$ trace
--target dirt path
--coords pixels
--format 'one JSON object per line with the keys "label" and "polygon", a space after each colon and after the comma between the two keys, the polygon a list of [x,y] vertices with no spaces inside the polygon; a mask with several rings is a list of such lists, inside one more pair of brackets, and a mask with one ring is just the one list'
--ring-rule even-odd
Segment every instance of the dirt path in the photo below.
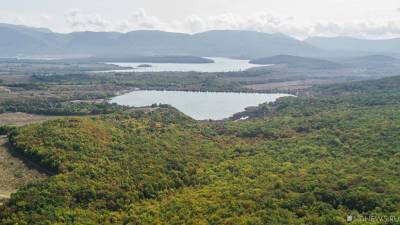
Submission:
{"label": "dirt path", "polygon": [[0,202],[6,198],[9,198],[11,193],[14,193],[17,189],[26,184],[35,180],[44,179],[48,177],[46,174],[40,172],[20,159],[13,156],[8,150],[6,144],[7,140],[5,136],[0,136]]}
{"label": "dirt path", "polygon": [[0,199],[6,199],[10,197],[11,193],[4,193],[0,192]]}

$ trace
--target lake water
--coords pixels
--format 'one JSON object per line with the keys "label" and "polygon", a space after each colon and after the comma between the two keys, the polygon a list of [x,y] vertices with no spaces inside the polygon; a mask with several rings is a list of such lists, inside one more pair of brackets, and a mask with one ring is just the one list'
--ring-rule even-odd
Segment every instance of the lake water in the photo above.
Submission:
{"label": "lake water", "polygon": [[226,93],[204,92],[164,91],[134,91],[127,94],[116,97],[111,99],[111,103],[115,103],[123,105],[138,107],[149,106],[155,103],[158,104],[167,104],[171,105],[187,115],[197,120],[205,120],[210,119],[215,120],[219,120],[227,118],[237,113],[245,110],[245,108],[252,106],[257,106],[262,103],[276,101],[279,97],[290,96],[286,94],[269,94],[247,93]]}
{"label": "lake water", "polygon": [[[248,60],[243,60],[223,58],[208,58],[214,60],[214,63],[193,64],[175,63],[128,63],[124,62],[118,63],[109,63],[111,64],[120,66],[125,67],[131,67],[134,69],[130,69],[114,70],[110,72],[164,72],[168,71],[181,72],[187,72],[191,71],[202,72],[234,72],[243,71],[257,66],[259,65],[250,64]],[[150,67],[138,67],[144,64],[152,66]]]}

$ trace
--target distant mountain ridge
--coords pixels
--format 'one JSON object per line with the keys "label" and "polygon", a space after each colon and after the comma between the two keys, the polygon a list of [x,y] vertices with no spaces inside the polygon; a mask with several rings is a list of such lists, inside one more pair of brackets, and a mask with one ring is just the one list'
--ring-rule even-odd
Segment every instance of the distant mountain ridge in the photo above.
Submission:
{"label": "distant mountain ridge", "polygon": [[326,50],[335,51],[348,51],[359,52],[380,53],[391,53],[400,54],[400,38],[389,39],[383,40],[371,40],[363,39],[348,37],[312,37],[305,40],[305,42],[318,48]]}
{"label": "distant mountain ridge", "polygon": [[375,62],[392,63],[400,63],[400,59],[394,57],[382,55],[369,55],[367,56],[359,57],[351,59],[351,61],[368,62]]}
{"label": "distant mountain ridge", "polygon": [[358,66],[358,67],[374,69],[377,68],[395,68],[396,70],[400,69],[400,59],[389,56],[381,55],[369,55],[367,56],[359,57],[346,59],[345,62],[346,63],[352,64],[354,66]]}
{"label": "distant mountain ridge", "polygon": [[345,67],[345,66],[341,64],[336,62],[332,62],[327,60],[296,56],[286,55],[278,55],[272,57],[262,58],[251,60],[250,63],[255,64],[261,65],[276,64],[282,64],[286,65],[290,67],[298,68],[319,69],[336,69]]}
{"label": "distant mountain ridge", "polygon": [[214,57],[257,58],[268,57],[276,55],[294,55],[306,57],[343,57],[390,53],[396,55],[400,55],[400,39],[378,40],[367,40],[345,37],[328,38],[322,37],[312,37],[301,41],[286,35],[277,33],[273,34],[252,31],[230,30],[217,30],[194,34],[177,33],[152,30],[139,30],[126,33],[112,32],[89,32],[57,33],[45,28],[34,28],[20,25],[0,24],[0,57],[7,57],[46,56],[50,55],[67,56],[118,57],[149,56],[176,56],[185,55],[204,57],[210,56]]}
{"label": "distant mountain ridge", "polygon": [[277,54],[291,54],[300,53],[306,55],[312,55],[319,54],[320,50],[306,43],[282,34],[272,34],[250,31],[243,31],[225,30],[211,31],[190,35],[190,34],[143,30],[133,31],[128,33],[106,32],[77,32],[65,34],[55,33],[47,29],[31,28],[22,26],[8,25],[4,25],[0,27],[0,55],[4,57],[35,54],[40,55],[52,54],[83,55],[102,57],[141,56],[180,55],[232,57],[240,57],[253,58],[276,55]]}

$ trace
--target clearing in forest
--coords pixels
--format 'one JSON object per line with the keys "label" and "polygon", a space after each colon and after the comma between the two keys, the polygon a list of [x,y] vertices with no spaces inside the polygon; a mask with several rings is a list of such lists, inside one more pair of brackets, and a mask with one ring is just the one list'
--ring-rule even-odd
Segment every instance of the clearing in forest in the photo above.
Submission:
{"label": "clearing in forest", "polygon": [[13,156],[7,148],[6,143],[7,140],[5,136],[0,136],[0,205],[4,199],[9,198],[10,194],[16,192],[18,188],[32,181],[40,179],[44,179],[48,176],[45,173],[41,172],[33,165]]}

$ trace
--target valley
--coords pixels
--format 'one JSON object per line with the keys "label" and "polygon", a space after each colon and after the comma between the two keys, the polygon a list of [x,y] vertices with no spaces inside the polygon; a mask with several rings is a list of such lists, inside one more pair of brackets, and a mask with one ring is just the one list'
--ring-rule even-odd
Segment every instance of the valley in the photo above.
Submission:
{"label": "valley", "polygon": [[400,181],[396,175],[399,170],[399,92],[397,88],[399,76],[385,79],[316,87],[312,91],[315,95],[296,98],[283,98],[273,103],[261,105],[254,110],[242,113],[252,119],[241,121],[198,122],[167,106],[145,113],[134,111],[117,112],[97,117],[80,117],[59,119],[23,126],[9,137],[12,148],[16,152],[30,158],[55,174],[50,179],[21,188],[2,209],[2,223],[7,224],[21,222],[30,224],[45,220],[49,223],[120,224],[124,223],[141,224],[198,224],[245,223],[272,224],[346,224],[346,216],[350,213],[359,216],[371,214],[397,216],[400,208],[398,202]]}
{"label": "valley", "polygon": [[368,221],[364,218],[400,218],[400,65],[398,39],[372,40],[338,37],[334,38],[312,37],[301,40],[282,34],[240,30],[215,30],[190,34],[138,29],[127,33],[80,31],[69,33],[57,33],[50,30],[0,23],[0,48],[0,87],[0,225],[104,224],[145,225],[149,224],[188,225],[208,224],[215,225],[347,225],[396,225],[400,221]]}

